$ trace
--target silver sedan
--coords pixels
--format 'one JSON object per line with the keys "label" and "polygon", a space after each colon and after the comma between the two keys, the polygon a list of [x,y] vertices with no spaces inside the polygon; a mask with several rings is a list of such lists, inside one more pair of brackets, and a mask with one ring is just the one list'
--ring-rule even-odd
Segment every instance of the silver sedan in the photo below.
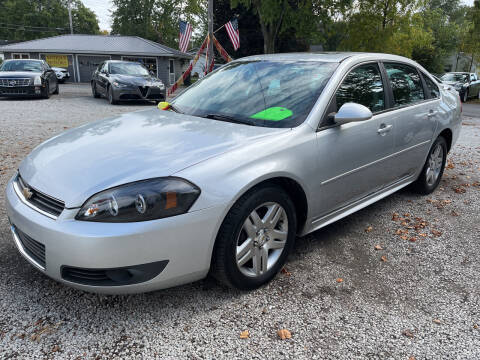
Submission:
{"label": "silver sedan", "polygon": [[223,284],[242,289],[253,289],[271,280],[284,264],[297,236],[308,234],[373,203],[408,185],[421,194],[432,193],[440,182],[448,153],[459,137],[461,108],[458,93],[438,84],[424,68],[409,59],[385,54],[326,53],[322,54],[286,54],[248,57],[229,63],[196,83],[169,104],[161,104],[164,110],[152,109],[92,123],[70,130],[43,143],[30,153],[6,187],[7,209],[14,241],[20,252],[31,264],[53,279],[83,290],[107,293],[129,293],[155,290],[198,280],[210,273]]}

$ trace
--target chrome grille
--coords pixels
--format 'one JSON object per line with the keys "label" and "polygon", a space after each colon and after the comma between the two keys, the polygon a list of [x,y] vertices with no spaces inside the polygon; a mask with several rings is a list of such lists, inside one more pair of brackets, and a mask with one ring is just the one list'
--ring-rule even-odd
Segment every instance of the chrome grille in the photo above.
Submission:
{"label": "chrome grille", "polygon": [[53,215],[54,218],[58,217],[61,213],[65,207],[64,202],[44,194],[32,188],[26,184],[23,180],[19,174],[16,181],[18,191],[20,192],[19,196],[23,199],[26,204],[48,216],[48,214]]}
{"label": "chrome grille", "polygon": [[31,82],[31,78],[0,78],[0,86],[5,87],[14,87],[29,86]]}

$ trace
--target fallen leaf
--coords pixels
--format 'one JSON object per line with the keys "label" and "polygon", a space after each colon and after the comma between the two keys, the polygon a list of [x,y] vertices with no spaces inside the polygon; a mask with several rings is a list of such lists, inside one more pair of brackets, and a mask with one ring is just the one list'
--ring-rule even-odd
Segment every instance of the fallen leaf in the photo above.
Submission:
{"label": "fallen leaf", "polygon": [[412,338],[414,337],[414,335],[411,331],[407,329],[408,330],[404,330],[402,334],[407,337]]}
{"label": "fallen leaf", "polygon": [[437,237],[438,237],[442,235],[442,232],[434,229],[432,229],[431,232],[431,234]]}
{"label": "fallen leaf", "polygon": [[281,273],[285,275],[286,276],[291,276],[291,274],[284,266],[281,271]]}
{"label": "fallen leaf", "polygon": [[381,261],[383,262],[387,262],[387,258],[385,255],[381,257]]}
{"label": "fallen leaf", "polygon": [[57,345],[56,345],[52,348],[52,352],[58,352],[60,349],[61,348]]}
{"label": "fallen leaf", "polygon": [[282,330],[278,330],[277,333],[280,338],[280,339],[285,340],[285,339],[289,339],[291,338],[291,334],[289,330],[285,329],[280,329]]}
{"label": "fallen leaf", "polygon": [[372,226],[368,226],[365,230],[365,232],[370,232],[374,229],[373,228]]}
{"label": "fallen leaf", "polygon": [[343,278],[337,278],[336,281],[338,283],[342,283],[344,281]]}
{"label": "fallen leaf", "polygon": [[437,319],[433,319],[433,322],[437,324],[441,324],[441,320]]}
{"label": "fallen leaf", "polygon": [[417,238],[416,237],[412,237],[408,240],[411,242],[416,242],[417,240]]}
{"label": "fallen leaf", "polygon": [[399,214],[397,213],[393,213],[392,217],[392,221],[397,221],[399,217]]}
{"label": "fallen leaf", "polygon": [[466,189],[460,186],[456,186],[458,187],[454,187],[453,190],[456,192],[454,193],[461,194],[466,193]]}
{"label": "fallen leaf", "polygon": [[250,337],[250,335],[248,330],[244,330],[246,331],[242,331],[240,334],[240,339],[246,339]]}
{"label": "fallen leaf", "polygon": [[423,233],[420,233],[419,236],[423,237],[427,237],[427,234]]}
{"label": "fallen leaf", "polygon": [[376,245],[375,245],[374,249],[377,250],[383,250],[382,246],[378,244]]}
{"label": "fallen leaf", "polygon": [[474,324],[473,328],[476,329],[478,329],[480,327],[476,324]]}
{"label": "fallen leaf", "polygon": [[408,236],[404,235],[400,237],[402,238],[400,239],[407,240],[408,238]]}
{"label": "fallen leaf", "polygon": [[409,360],[415,360],[417,359],[413,356],[411,356],[410,355]]}

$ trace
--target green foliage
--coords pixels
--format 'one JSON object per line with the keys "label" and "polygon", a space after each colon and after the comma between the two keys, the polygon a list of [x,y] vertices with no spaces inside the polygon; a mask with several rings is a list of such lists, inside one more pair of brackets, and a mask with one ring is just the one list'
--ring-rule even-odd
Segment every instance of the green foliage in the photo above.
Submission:
{"label": "green foliage", "polygon": [[[2,0],[0,3],[0,11],[1,15],[0,24],[0,38],[15,41],[22,41],[70,33],[67,0]],[[72,6],[72,18],[74,33],[98,34],[99,30],[98,21],[95,14],[90,10],[84,6],[80,0],[74,0]]]}
{"label": "green foliage", "polygon": [[175,48],[178,47],[179,19],[187,21],[196,29],[200,28],[204,25],[206,8],[204,2],[200,0],[185,0],[181,1],[175,0],[111,0],[114,6],[114,10],[112,14],[112,34],[127,35],[133,35],[156,41]]}

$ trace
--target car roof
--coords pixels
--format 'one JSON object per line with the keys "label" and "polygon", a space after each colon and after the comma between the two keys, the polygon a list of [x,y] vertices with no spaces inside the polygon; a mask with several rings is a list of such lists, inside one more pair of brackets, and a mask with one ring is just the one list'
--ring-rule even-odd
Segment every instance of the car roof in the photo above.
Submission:
{"label": "car roof", "polygon": [[275,54],[255,55],[242,58],[236,61],[251,61],[255,60],[274,61],[310,61],[333,62],[340,63],[347,59],[358,60],[363,60],[361,59],[369,60],[376,59],[381,60],[400,61],[414,63],[414,61],[405,57],[395,55],[380,53],[358,52],[305,52],[301,53],[283,53]]}
{"label": "car roof", "polygon": [[29,61],[44,62],[44,60],[34,59],[6,59],[5,62],[10,61]]}

